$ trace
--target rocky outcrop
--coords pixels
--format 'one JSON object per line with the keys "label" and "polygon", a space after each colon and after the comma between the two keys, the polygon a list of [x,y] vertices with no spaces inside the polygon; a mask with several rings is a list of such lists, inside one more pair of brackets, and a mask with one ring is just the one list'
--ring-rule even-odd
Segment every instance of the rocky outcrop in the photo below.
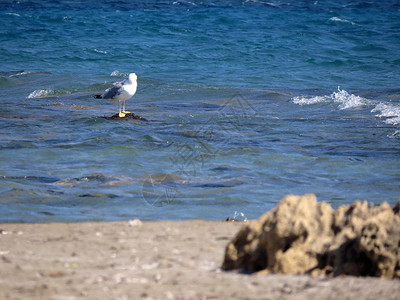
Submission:
{"label": "rocky outcrop", "polygon": [[386,202],[376,207],[370,207],[367,202],[358,201],[348,206],[339,207],[335,212],[328,203],[317,203],[315,195],[305,195],[303,196],[287,196],[271,211],[263,215],[259,220],[251,222],[243,226],[236,236],[226,247],[225,256],[222,268],[226,270],[237,269],[246,272],[255,272],[263,270],[280,273],[302,274],[300,273],[322,274],[336,276],[342,274],[361,276],[376,276],[386,278],[400,278],[400,199],[393,209]]}
{"label": "rocky outcrop", "polygon": [[124,117],[120,117],[118,113],[113,115],[109,117],[104,117],[105,119],[110,120],[122,120],[135,119],[148,122],[148,120],[141,116],[134,113],[132,113],[128,112],[130,113],[125,113],[125,115]]}

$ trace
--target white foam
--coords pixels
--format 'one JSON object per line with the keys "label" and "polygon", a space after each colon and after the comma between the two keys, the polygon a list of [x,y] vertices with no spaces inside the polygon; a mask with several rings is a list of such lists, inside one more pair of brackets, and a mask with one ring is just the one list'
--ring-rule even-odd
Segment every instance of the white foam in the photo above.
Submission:
{"label": "white foam", "polygon": [[279,4],[271,2],[269,2],[258,0],[247,0],[243,3],[250,3],[248,2],[258,3],[264,5],[266,5],[274,7],[279,7]]}
{"label": "white foam", "polygon": [[14,16],[18,17],[22,16],[20,14],[16,13],[6,13],[6,15]]}
{"label": "white foam", "polygon": [[54,90],[48,89],[39,89],[30,93],[27,98],[31,99],[34,98],[43,98],[47,97],[52,96],[55,94]]}
{"label": "white foam", "polygon": [[387,135],[389,138],[400,138],[400,130],[396,130],[393,134]]}
{"label": "white foam", "polygon": [[386,118],[385,123],[388,124],[395,125],[399,125],[400,123],[400,105],[384,103],[379,103],[376,107],[371,110],[372,113],[379,113],[374,116],[381,118]]}
{"label": "white foam", "polygon": [[123,77],[127,77],[128,75],[128,74],[120,72],[121,71],[116,70],[114,71],[110,74],[110,76]]}
{"label": "white foam", "polygon": [[196,3],[190,1],[186,1],[183,0],[179,1],[175,1],[171,4],[176,5],[183,5],[181,4],[185,5],[189,5],[187,4],[194,6],[196,6]]}
{"label": "white foam", "polygon": [[292,98],[293,103],[300,105],[310,105],[320,103],[329,102],[329,97],[325,96],[318,96],[312,97],[302,96],[298,96]]}
{"label": "white foam", "polygon": [[345,19],[342,19],[337,17],[333,17],[328,20],[336,22],[348,23],[352,25],[357,25],[353,22]]}
{"label": "white foam", "polygon": [[33,72],[23,71],[18,73],[10,75],[9,77],[15,77],[25,75],[33,74],[36,72]]}
{"label": "white foam", "polygon": [[104,54],[108,54],[108,52],[104,50],[100,50],[95,48],[92,50],[97,53]]}
{"label": "white foam", "polygon": [[293,103],[301,105],[309,105],[321,103],[327,103],[331,102],[338,103],[338,108],[341,110],[345,109],[362,107],[362,106],[371,104],[368,99],[348,93],[347,91],[343,90],[338,87],[338,91],[334,92],[330,95],[318,96],[311,97],[307,96],[298,96],[292,98]]}
{"label": "white foam", "polygon": [[362,106],[370,104],[369,100],[366,99],[362,97],[351,94],[344,90],[341,90],[338,86],[338,91],[333,93],[332,93],[331,97],[335,103],[339,103],[341,104],[337,107],[341,110],[345,109],[362,107]]}

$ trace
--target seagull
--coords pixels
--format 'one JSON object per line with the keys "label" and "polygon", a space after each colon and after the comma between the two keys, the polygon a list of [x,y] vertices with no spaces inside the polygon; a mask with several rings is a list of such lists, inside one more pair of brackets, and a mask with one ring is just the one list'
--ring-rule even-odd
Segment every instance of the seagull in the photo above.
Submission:
{"label": "seagull", "polygon": [[[120,82],[114,83],[112,87],[108,88],[103,94],[99,95],[94,95],[94,98],[107,99],[118,101],[119,107],[119,117],[121,118],[125,117],[126,114],[131,112],[125,111],[125,101],[126,101],[133,97],[137,90],[137,75],[134,73],[130,73],[127,79]],[[121,101],[122,103],[122,112],[121,109]]]}

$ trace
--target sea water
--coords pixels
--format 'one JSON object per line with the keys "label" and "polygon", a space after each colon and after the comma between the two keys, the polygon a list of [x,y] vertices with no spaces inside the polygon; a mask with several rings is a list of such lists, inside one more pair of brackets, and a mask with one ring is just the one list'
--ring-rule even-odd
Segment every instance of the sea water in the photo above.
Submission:
{"label": "sea water", "polygon": [[[0,222],[106,221],[139,218],[145,220],[224,219],[228,217],[253,219],[271,209],[287,194],[315,193],[320,201],[325,201],[336,207],[358,200],[366,200],[375,205],[387,200],[392,206],[400,196],[400,5],[398,1],[233,1],[127,1],[25,1],[0,2]],[[130,72],[138,73],[138,92],[126,103],[127,109],[149,120],[109,120],[118,110],[119,104],[91,97],[110,87],[113,82],[124,80]]]}

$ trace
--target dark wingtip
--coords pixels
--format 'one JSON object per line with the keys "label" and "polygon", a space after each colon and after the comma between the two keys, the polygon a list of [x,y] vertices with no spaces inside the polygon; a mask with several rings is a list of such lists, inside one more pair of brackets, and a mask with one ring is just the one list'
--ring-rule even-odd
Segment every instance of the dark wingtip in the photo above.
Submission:
{"label": "dark wingtip", "polygon": [[92,96],[94,97],[92,98],[101,99],[102,99],[102,95],[100,94],[96,94]]}

